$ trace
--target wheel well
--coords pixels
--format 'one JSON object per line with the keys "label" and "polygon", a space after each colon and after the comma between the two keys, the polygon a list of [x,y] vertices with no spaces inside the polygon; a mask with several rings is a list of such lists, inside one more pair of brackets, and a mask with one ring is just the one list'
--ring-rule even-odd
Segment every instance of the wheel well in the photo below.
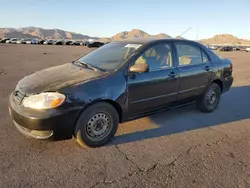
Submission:
{"label": "wheel well", "polygon": [[116,110],[119,116],[119,121],[121,124],[122,118],[122,108],[119,104],[112,100],[104,99],[106,100],[99,101],[102,102],[106,102],[112,105]]}
{"label": "wheel well", "polygon": [[221,90],[222,93],[223,89],[223,82],[221,80],[217,79],[218,80],[214,80],[213,83],[216,83],[218,86],[219,84],[219,86]]}
{"label": "wheel well", "polygon": [[122,108],[119,104],[112,100],[106,99],[102,99],[104,100],[98,100],[91,103],[84,108],[85,109],[92,105],[93,105],[100,102],[105,102],[113,106],[116,110],[118,114],[119,118],[119,122],[121,123],[122,119]]}

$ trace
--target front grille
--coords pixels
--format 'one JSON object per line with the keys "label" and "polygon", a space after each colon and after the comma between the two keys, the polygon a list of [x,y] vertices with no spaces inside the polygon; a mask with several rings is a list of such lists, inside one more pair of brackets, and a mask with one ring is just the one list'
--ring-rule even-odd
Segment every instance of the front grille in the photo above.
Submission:
{"label": "front grille", "polygon": [[21,92],[23,91],[17,90],[16,91],[15,90],[13,94],[14,96],[14,97],[17,102],[21,102],[24,98],[25,97],[25,93]]}

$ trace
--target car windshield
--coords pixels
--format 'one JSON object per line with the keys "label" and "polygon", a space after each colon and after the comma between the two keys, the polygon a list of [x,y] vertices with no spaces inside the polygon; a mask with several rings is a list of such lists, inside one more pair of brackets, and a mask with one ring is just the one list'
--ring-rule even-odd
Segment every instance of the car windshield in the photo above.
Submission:
{"label": "car windshield", "polygon": [[142,45],[140,44],[136,44],[116,43],[109,43],[95,50],[79,59],[78,62],[85,64],[88,64],[94,67],[104,71],[110,71],[115,69],[125,60],[137,49]]}

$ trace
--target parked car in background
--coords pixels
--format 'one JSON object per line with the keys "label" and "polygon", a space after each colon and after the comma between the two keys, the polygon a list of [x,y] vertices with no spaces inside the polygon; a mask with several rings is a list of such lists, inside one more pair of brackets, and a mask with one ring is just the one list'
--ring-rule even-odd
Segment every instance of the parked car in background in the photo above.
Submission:
{"label": "parked car in background", "polygon": [[74,41],[69,45],[80,45],[80,41]]}
{"label": "parked car in background", "polygon": [[84,46],[85,42],[84,41],[80,41],[80,46]]}
{"label": "parked car in background", "polygon": [[236,48],[235,46],[233,50],[238,51],[242,50],[241,49],[240,47],[236,46]]}
{"label": "parked car in background", "polygon": [[240,51],[245,51],[245,47],[240,47]]}
{"label": "parked car in background", "polygon": [[47,45],[48,41],[49,40],[46,40],[42,43],[45,44]]}
{"label": "parked car in background", "polygon": [[7,40],[4,42],[7,44],[9,44],[11,39]]}
{"label": "parked car in background", "polygon": [[213,50],[217,50],[219,48],[217,47],[212,45],[207,47],[209,47],[209,49]]}
{"label": "parked car in background", "polygon": [[26,38],[26,44],[31,44],[32,39],[28,38],[27,40]]}
{"label": "parked car in background", "polygon": [[0,43],[6,43],[7,40],[10,40],[10,38],[4,38],[0,40]]}
{"label": "parked car in background", "polygon": [[18,39],[16,43],[18,44],[22,44],[21,43],[23,39]]}
{"label": "parked car in background", "polygon": [[22,44],[26,43],[25,39],[18,39],[16,43],[18,44]]}
{"label": "parked car in background", "polygon": [[31,44],[37,44],[38,43],[38,39],[32,39],[31,42]]}
{"label": "parked car in background", "polygon": [[42,39],[40,40],[38,40],[37,44],[42,44],[47,40]]}
{"label": "parked car in background", "polygon": [[11,39],[6,41],[6,43],[16,44],[18,39],[17,38],[13,38]]}
{"label": "parked car in background", "polygon": [[245,49],[246,52],[250,52],[250,47],[248,47],[246,48]]}
{"label": "parked car in background", "polygon": [[229,46],[224,46],[219,49],[221,51],[233,51],[233,47]]}
{"label": "parked car in background", "polygon": [[44,44],[49,45],[53,45],[54,41],[55,40],[46,40],[44,43]]}
{"label": "parked car in background", "polygon": [[179,39],[135,39],[128,41],[120,41],[107,44],[68,64],[61,65],[36,72],[20,80],[10,96],[9,103],[9,111],[15,125],[20,132],[27,136],[38,139],[58,139],[75,137],[80,146],[99,147],[108,142],[115,134],[120,123],[173,107],[177,107],[196,102],[198,108],[203,112],[210,113],[217,109],[222,95],[231,88],[233,81],[233,63],[228,59],[222,59],[205,46],[197,42]]}
{"label": "parked car in background", "polygon": [[16,38],[14,38],[10,40],[10,43],[13,44],[17,44],[18,39]]}
{"label": "parked car in background", "polygon": [[62,43],[65,45],[71,45],[72,41],[70,40],[66,40]]}
{"label": "parked car in background", "polygon": [[53,45],[63,45],[63,41],[61,40],[55,40],[53,43]]}
{"label": "parked car in background", "polygon": [[89,42],[87,41],[83,41],[79,44],[82,46],[88,46],[89,44]]}
{"label": "parked car in background", "polygon": [[21,42],[21,44],[26,44],[26,43],[28,39],[23,39]]}
{"label": "parked car in background", "polygon": [[68,41],[66,40],[62,40],[62,45],[66,45],[64,44]]}
{"label": "parked car in background", "polygon": [[104,45],[104,43],[100,42],[92,42],[94,43],[90,43],[87,45],[89,48],[94,47],[98,48]]}

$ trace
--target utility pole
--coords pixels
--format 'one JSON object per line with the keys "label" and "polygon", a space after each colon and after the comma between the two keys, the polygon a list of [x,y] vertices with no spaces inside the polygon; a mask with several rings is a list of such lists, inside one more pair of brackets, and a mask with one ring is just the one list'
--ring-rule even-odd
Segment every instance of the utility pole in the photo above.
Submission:
{"label": "utility pole", "polygon": [[198,42],[198,38],[199,28],[197,28],[197,34],[196,39]]}

